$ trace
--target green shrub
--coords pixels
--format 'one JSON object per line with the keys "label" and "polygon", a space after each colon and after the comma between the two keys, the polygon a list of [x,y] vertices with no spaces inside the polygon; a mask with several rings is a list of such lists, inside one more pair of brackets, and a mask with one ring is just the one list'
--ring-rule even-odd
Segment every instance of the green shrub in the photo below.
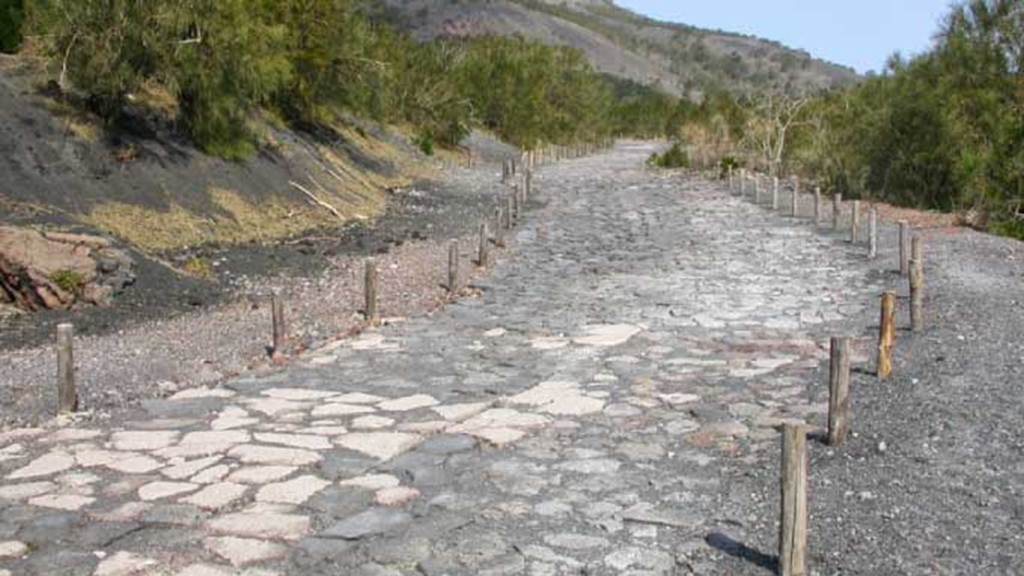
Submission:
{"label": "green shrub", "polygon": [[428,132],[424,132],[416,138],[415,142],[421,151],[428,156],[434,156],[434,139],[432,134]]}
{"label": "green shrub", "polygon": [[76,271],[68,269],[54,271],[49,278],[54,284],[64,291],[77,296],[81,294],[86,284],[84,276],[80,273]]}
{"label": "green shrub", "polygon": [[690,168],[690,161],[687,154],[682,148],[679,143],[675,143],[670,149],[661,154],[653,154],[648,161],[649,165],[660,168],[667,169]]}
{"label": "green shrub", "polygon": [[0,4],[0,52],[12,53],[17,51],[21,44],[22,40],[22,28],[24,20],[24,11],[23,0],[3,0]]}

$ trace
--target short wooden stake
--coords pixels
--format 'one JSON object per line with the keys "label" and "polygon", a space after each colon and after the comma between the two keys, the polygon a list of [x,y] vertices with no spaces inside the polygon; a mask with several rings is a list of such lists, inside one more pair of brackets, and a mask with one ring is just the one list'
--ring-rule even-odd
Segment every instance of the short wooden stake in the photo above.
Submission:
{"label": "short wooden stake", "polygon": [[791,216],[795,218],[799,217],[799,178],[794,180],[792,195],[791,200]]}
{"label": "short wooden stake", "polygon": [[754,181],[754,198],[756,204],[760,204],[761,200],[761,174],[755,174]]}
{"label": "short wooden stake", "polygon": [[453,240],[449,245],[448,270],[448,282],[447,287],[450,294],[455,294],[459,286],[459,247],[458,242]]}
{"label": "short wooden stake", "polygon": [[376,265],[374,259],[368,259],[365,264],[364,288],[365,304],[364,312],[366,321],[371,325],[375,325],[379,322],[378,301],[378,277]]}
{"label": "short wooden stake", "polygon": [[532,194],[532,183],[533,175],[532,171],[528,171],[525,175],[525,179],[523,193],[523,200],[528,199]]}
{"label": "short wooden stake", "polygon": [[746,191],[746,186],[747,174],[745,169],[741,169],[740,176],[740,192],[739,190],[741,196],[745,195]]}
{"label": "short wooden stake", "polygon": [[521,218],[521,188],[517,185],[513,188],[513,193],[511,197],[512,202],[513,222],[517,225]]}
{"label": "short wooden stake", "polygon": [[878,212],[876,207],[871,207],[869,215],[869,258],[874,260],[877,256],[878,238]]}
{"label": "short wooden stake", "polygon": [[836,191],[833,195],[833,229],[837,231],[840,229],[841,225],[840,221],[842,204],[842,194]]}
{"label": "short wooden stake", "polygon": [[732,166],[728,166],[728,189],[731,194],[734,190],[735,186],[734,185],[734,179],[733,170]]}
{"label": "short wooden stake", "polygon": [[891,292],[887,292],[882,295],[881,305],[880,328],[878,346],[877,375],[879,379],[886,379],[890,377],[893,369],[892,362],[892,352],[895,341],[895,311],[896,295]]}
{"label": "short wooden stake", "polygon": [[923,311],[924,285],[923,253],[922,240],[919,236],[915,236],[912,241],[911,259],[909,265],[909,282],[911,306],[910,305],[911,327],[913,332],[921,332],[924,328],[924,315]]}
{"label": "short wooden stake", "polygon": [[495,225],[494,229],[495,243],[496,247],[505,247],[504,233],[503,231],[505,223],[505,218],[503,209],[499,207],[495,209]]}
{"label": "short wooden stake", "polygon": [[284,307],[283,298],[278,294],[274,294],[271,299],[272,319],[272,358],[279,360],[283,358],[285,350],[286,332],[286,325],[284,315]]}
{"label": "short wooden stake", "polygon": [[822,211],[821,203],[822,199],[820,187],[816,187],[814,194],[814,220],[815,226],[819,226],[821,221],[821,217]]}
{"label": "short wooden stake", "polygon": [[855,199],[852,203],[851,224],[850,241],[855,244],[859,242],[860,230],[860,201]]}
{"label": "short wooden stake", "polygon": [[772,205],[772,210],[779,210],[779,181],[778,177],[773,177]]}
{"label": "short wooden stake", "polygon": [[899,231],[899,247],[900,269],[901,275],[906,276],[909,274],[910,246],[910,235],[909,222],[905,220],[898,221]]}
{"label": "short wooden stake", "polygon": [[806,427],[801,424],[784,424],[782,432],[781,501],[781,511],[779,541],[779,576],[806,576],[806,559],[808,512],[807,505],[808,461],[806,445]]}
{"label": "short wooden stake", "polygon": [[850,360],[850,338],[832,337],[831,342],[830,353],[829,402],[828,425],[828,443],[832,446],[840,446],[845,440],[849,426],[849,390],[851,361]]}
{"label": "short wooden stake", "polygon": [[505,218],[505,229],[510,230],[514,227],[515,210],[513,196],[506,197]]}
{"label": "short wooden stake", "polygon": [[489,264],[489,236],[487,222],[485,221],[480,224],[479,231],[479,242],[477,263],[482,268],[486,268]]}
{"label": "short wooden stake", "polygon": [[66,414],[77,412],[79,401],[75,381],[73,351],[74,328],[72,324],[64,323],[58,325],[56,329],[57,349],[58,395],[58,414]]}

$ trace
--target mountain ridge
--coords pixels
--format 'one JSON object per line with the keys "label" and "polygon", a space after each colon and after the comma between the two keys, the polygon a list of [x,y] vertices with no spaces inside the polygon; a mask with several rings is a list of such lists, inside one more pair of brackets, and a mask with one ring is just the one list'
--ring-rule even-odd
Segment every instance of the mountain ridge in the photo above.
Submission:
{"label": "mountain ridge", "polygon": [[722,90],[737,94],[744,94],[771,87],[793,92],[812,92],[853,83],[860,77],[853,69],[813,57],[805,51],[786,47],[779,42],[731,32],[703,29],[685,24],[661,21],[631,11],[608,0],[378,0],[379,16],[424,41],[440,37],[468,37],[484,35],[520,36],[545,43],[571,46],[582,50],[598,71],[645,85],[658,87],[671,94],[698,99],[707,91]]}

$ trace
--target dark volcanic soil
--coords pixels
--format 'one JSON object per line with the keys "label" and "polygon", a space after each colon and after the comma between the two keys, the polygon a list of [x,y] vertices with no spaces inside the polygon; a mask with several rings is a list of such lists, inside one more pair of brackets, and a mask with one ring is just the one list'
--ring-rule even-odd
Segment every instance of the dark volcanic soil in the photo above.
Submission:
{"label": "dark volcanic soil", "polygon": [[[48,311],[0,323],[0,349],[10,350],[41,345],[52,340],[56,323],[73,322],[80,335],[102,335],[144,322],[171,317],[224,302],[252,284],[254,277],[285,275],[303,278],[322,272],[332,257],[382,254],[409,242],[428,240],[438,241],[463,236],[475,231],[481,218],[490,215],[496,203],[498,187],[476,186],[473,179],[454,178],[450,183],[419,182],[411,188],[394,191],[391,195],[389,211],[374,223],[358,223],[341,228],[321,231],[276,244],[254,244],[232,247],[208,246],[165,256],[166,261],[178,264],[195,255],[213,262],[216,281],[206,281],[177,273],[164,264],[134,253],[138,266],[136,283],[117,298],[114,306],[107,308],[85,308],[73,311]],[[495,171],[495,166],[480,169],[480,177]]]}

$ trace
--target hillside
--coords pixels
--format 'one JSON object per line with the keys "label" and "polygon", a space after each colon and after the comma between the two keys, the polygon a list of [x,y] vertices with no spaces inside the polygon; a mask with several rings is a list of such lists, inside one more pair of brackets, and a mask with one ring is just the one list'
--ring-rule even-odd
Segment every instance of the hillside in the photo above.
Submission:
{"label": "hillside", "polygon": [[381,0],[383,7],[381,16],[425,40],[441,36],[518,35],[546,43],[572,46],[583,51],[598,71],[647,85],[656,85],[673,94],[694,97],[712,88],[720,88],[735,93],[743,93],[770,85],[782,85],[792,90],[813,90],[851,83],[858,78],[852,69],[814,58],[805,52],[788,48],[776,42],[753,37],[657,21],[618,7],[608,0],[466,0],[455,2],[444,0]]}

